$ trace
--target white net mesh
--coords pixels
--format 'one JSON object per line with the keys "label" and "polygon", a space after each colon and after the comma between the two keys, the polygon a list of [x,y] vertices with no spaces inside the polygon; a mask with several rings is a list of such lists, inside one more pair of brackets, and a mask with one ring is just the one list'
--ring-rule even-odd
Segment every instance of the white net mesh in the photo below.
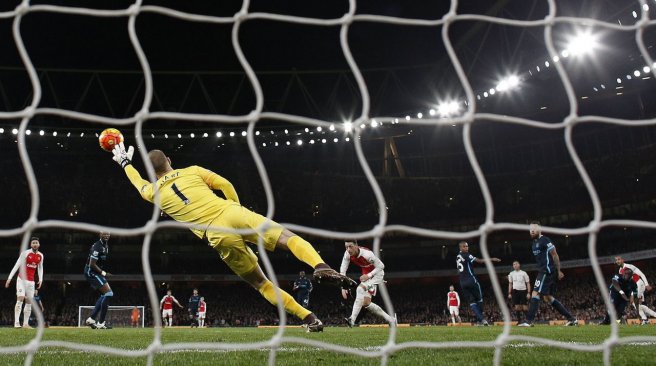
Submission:
{"label": "white net mesh", "polygon": [[[587,18],[556,16],[556,1],[548,0],[549,13],[543,20],[524,21],[470,14],[458,14],[458,0],[452,0],[449,13],[438,19],[425,20],[373,15],[356,15],[356,0],[349,0],[348,12],[336,19],[317,19],[266,13],[249,13],[249,1],[244,1],[240,11],[230,17],[217,17],[182,12],[159,6],[144,6],[140,0],[125,10],[104,10],[46,5],[32,5],[25,0],[13,11],[0,13],[0,18],[13,19],[14,40],[32,85],[33,93],[30,104],[20,111],[0,112],[0,119],[21,119],[17,135],[19,152],[27,177],[31,194],[30,216],[21,228],[0,231],[1,236],[23,235],[22,248],[26,249],[32,231],[49,228],[71,229],[95,232],[105,228],[97,225],[53,220],[39,221],[39,189],[25,143],[25,132],[32,118],[39,115],[58,116],[86,122],[124,127],[134,126],[138,146],[146,146],[141,132],[145,121],[155,119],[225,123],[249,123],[247,141],[265,190],[268,204],[267,217],[273,217],[275,206],[271,185],[255,144],[254,131],[257,122],[263,118],[303,125],[330,127],[330,122],[287,114],[263,112],[264,97],[259,80],[242,50],[239,39],[240,26],[246,21],[257,19],[317,26],[335,26],[341,29],[340,38],[343,54],[357,83],[362,100],[361,114],[354,122],[354,143],[358,159],[377,199],[379,223],[367,231],[355,233],[336,232],[291,224],[285,224],[290,230],[328,238],[374,238],[373,251],[379,252],[381,239],[387,232],[396,231],[425,237],[458,240],[478,237],[488,272],[494,273],[488,250],[487,239],[490,234],[502,230],[527,231],[526,225],[495,221],[493,201],[471,141],[472,124],[482,120],[529,126],[534,128],[563,130],[566,147],[587,189],[594,208],[594,215],[588,226],[576,228],[544,227],[550,233],[566,235],[589,235],[588,250],[597,283],[601,289],[606,288],[596,253],[597,236],[601,229],[616,226],[656,229],[656,223],[630,220],[602,220],[602,207],[597,193],[572,141],[572,131],[575,126],[587,123],[603,123],[627,126],[655,125],[656,120],[629,120],[577,114],[577,100],[569,77],[561,63],[553,63],[563,84],[569,103],[569,114],[559,123],[546,123],[529,119],[477,112],[477,99],[449,37],[449,26],[460,21],[477,21],[520,27],[544,27],[544,41],[551,59],[558,56],[552,35],[553,29],[558,23],[635,33],[635,40],[646,65],[654,64],[643,41],[643,31],[655,23],[648,18],[648,12],[643,10],[635,24],[623,25]],[[464,129],[463,141],[468,159],[475,174],[485,202],[485,219],[477,230],[466,232],[450,232],[387,224],[386,203],[381,190],[364,156],[360,139],[360,124],[371,124],[369,90],[349,47],[348,35],[350,26],[358,22],[370,22],[427,27],[441,26],[443,42],[466,96],[467,110],[458,118],[440,119],[433,118],[409,119],[406,123],[419,125],[462,124]],[[25,15],[36,12],[66,13],[93,17],[127,17],[129,37],[140,63],[145,80],[143,105],[138,113],[128,118],[118,119],[54,108],[39,108],[42,91],[37,73],[21,36],[21,23]],[[232,24],[232,43],[239,62],[245,71],[256,98],[255,108],[247,115],[193,114],[150,111],[153,98],[153,80],[147,57],[142,48],[135,26],[136,18],[143,13],[153,13],[186,21],[222,24]],[[27,352],[26,365],[31,364],[35,353],[46,345],[132,357],[147,356],[149,366],[157,352],[176,350],[252,350],[267,347],[271,348],[269,364],[275,363],[277,350],[285,343],[295,343],[370,358],[379,358],[382,364],[387,364],[391,355],[398,351],[413,348],[453,348],[481,347],[495,349],[494,365],[500,365],[503,349],[509,342],[520,340],[577,351],[603,351],[605,365],[609,364],[613,346],[639,341],[654,342],[656,337],[619,337],[617,324],[611,322],[610,335],[603,343],[586,345],[511,334],[509,310],[502,305],[503,317],[506,321],[502,332],[494,342],[396,342],[396,329],[391,327],[388,342],[380,349],[364,350],[302,338],[285,336],[282,326],[269,341],[254,343],[161,343],[160,314],[154,313],[155,331],[151,346],[141,351],[57,341],[43,341],[43,318],[37,308],[39,328],[32,342],[18,347],[1,347],[0,353]],[[115,234],[127,236],[144,235],[142,262],[152,308],[157,308],[157,299],[148,258],[152,235],[157,229],[187,226],[171,222],[157,222],[158,210],[153,208],[152,218],[145,226],[135,229],[108,228]],[[276,276],[265,251],[259,242],[261,256],[266,270],[277,286]],[[505,300],[497,277],[490,276],[497,302],[503,304]],[[393,315],[394,309],[384,285],[381,292],[387,311]],[[286,323],[286,315],[280,304],[278,308],[281,326]],[[612,316],[616,315],[606,296],[602,296]],[[155,176],[152,166],[147,164],[148,177],[152,180]],[[140,150],[141,159],[148,162],[145,148]],[[645,9],[646,1],[639,0],[640,9]]]}

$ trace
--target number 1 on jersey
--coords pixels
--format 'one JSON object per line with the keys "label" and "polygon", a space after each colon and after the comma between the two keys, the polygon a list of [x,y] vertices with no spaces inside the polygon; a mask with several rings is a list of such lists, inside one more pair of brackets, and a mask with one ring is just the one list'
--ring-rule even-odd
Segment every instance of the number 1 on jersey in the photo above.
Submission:
{"label": "number 1 on jersey", "polygon": [[172,185],[172,189],[176,195],[180,198],[185,205],[189,204],[190,201],[189,200],[178,188],[175,183],[173,184]]}

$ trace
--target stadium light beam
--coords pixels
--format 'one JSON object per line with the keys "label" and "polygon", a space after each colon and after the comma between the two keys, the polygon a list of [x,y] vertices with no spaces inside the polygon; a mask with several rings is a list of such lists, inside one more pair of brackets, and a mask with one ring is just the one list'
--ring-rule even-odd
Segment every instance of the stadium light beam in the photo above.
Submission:
{"label": "stadium light beam", "polygon": [[450,101],[446,102],[442,102],[438,105],[437,109],[437,113],[442,117],[446,117],[458,114],[460,111],[460,106],[458,102],[454,101]]}
{"label": "stadium light beam", "polygon": [[575,57],[582,56],[592,53],[599,46],[597,40],[598,37],[594,35],[589,32],[581,32],[570,38],[564,51],[567,51],[568,54]]}

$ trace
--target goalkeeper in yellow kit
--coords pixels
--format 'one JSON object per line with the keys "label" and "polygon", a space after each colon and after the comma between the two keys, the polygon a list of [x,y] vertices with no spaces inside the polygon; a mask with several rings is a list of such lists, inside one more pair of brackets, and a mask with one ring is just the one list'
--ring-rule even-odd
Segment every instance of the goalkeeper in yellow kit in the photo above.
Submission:
{"label": "goalkeeper in yellow kit", "polygon": [[[290,251],[300,260],[314,268],[314,276],[316,280],[343,286],[352,286],[353,281],[330,268],[323,260],[310,243],[271,220],[265,232],[241,234],[208,229],[210,226],[233,229],[259,229],[268,219],[241,206],[236,191],[230,182],[217,174],[198,166],[192,166],[181,169],[173,169],[169,158],[160,150],[149,151],[149,157],[156,174],[157,182],[153,183],[144,180],[131,164],[134,149],[131,145],[126,152],[122,142],[113,149],[114,160],[122,166],[131,182],[146,201],[153,203],[155,198],[155,190],[159,191],[159,207],[168,215],[177,221],[198,225],[190,230],[202,239],[207,239],[212,247],[219,252],[221,258],[233,271],[257,290],[271,303],[277,305],[277,300],[273,283],[267,279],[259,265],[257,258],[246,242],[257,243],[258,237],[262,238],[265,248],[270,251],[279,248]],[[314,314],[297,303],[294,298],[284,291],[279,289],[285,310],[303,320],[309,331],[323,331],[323,324]],[[227,199],[219,198],[212,190],[221,190]]]}

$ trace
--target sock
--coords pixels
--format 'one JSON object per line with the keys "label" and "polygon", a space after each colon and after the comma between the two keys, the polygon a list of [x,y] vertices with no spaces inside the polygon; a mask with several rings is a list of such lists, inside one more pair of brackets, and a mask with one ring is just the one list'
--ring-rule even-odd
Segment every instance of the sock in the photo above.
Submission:
{"label": "sock", "polygon": [[367,309],[376,315],[382,318],[390,324],[393,320],[381,307],[374,303],[370,303],[368,307],[365,309]]}
{"label": "sock", "polygon": [[648,315],[652,317],[656,317],[656,312],[645,305],[643,304],[642,303],[639,307],[639,311],[642,311],[641,316],[644,314],[647,314],[643,317],[643,319],[647,319],[647,317],[646,315]]}
{"label": "sock", "polygon": [[310,266],[314,268],[319,264],[324,263],[323,260],[310,243],[306,241],[299,236],[294,236],[288,239],[287,246],[294,255],[297,258]]}
{"label": "sock", "polygon": [[360,313],[362,306],[363,303],[365,290],[360,286],[358,286],[356,292],[356,299],[355,299],[352,311],[350,318],[354,323]]}
{"label": "sock", "polygon": [[20,314],[22,309],[23,303],[23,301],[17,301],[15,307],[15,325],[20,325]]}
{"label": "sock", "polygon": [[104,295],[101,295],[95,304],[94,309],[90,317],[91,318],[95,320],[97,316],[101,309],[102,302]]}
{"label": "sock", "polygon": [[474,313],[475,313],[477,321],[480,322],[484,321],[483,320],[483,315],[480,308],[478,303],[471,303],[470,306]]}
{"label": "sock", "polygon": [[101,308],[99,320],[100,323],[104,323],[109,304],[110,301],[113,296],[113,291],[108,291],[110,292],[105,293],[103,297],[103,299],[101,303]]}
{"label": "sock", "polygon": [[515,310],[515,314],[518,322],[520,322],[522,317],[522,311],[518,311],[520,310],[516,311]]}
{"label": "sock", "polygon": [[574,320],[574,318],[570,313],[559,301],[554,298],[553,299],[551,303],[552,307],[557,310],[560,314],[566,317],[566,319],[571,320],[569,321]]}
{"label": "sock", "polygon": [[[293,299],[293,297],[283,290],[279,289],[283,304],[284,309],[289,313],[297,317],[302,320],[312,312],[304,308]],[[277,299],[275,291],[275,287],[271,281],[267,280],[258,290],[262,295],[266,299],[273,305],[277,305]]]}
{"label": "sock", "polygon": [[168,322],[168,326],[171,327],[172,327],[172,317],[168,317],[167,322]]}
{"label": "sock", "polygon": [[535,297],[532,297],[530,301],[529,308],[526,318],[526,319],[528,323],[532,323],[534,320],[536,315],[539,308],[539,303],[540,299]]}
{"label": "sock", "polygon": [[456,323],[455,318],[456,317],[452,315],[451,320],[452,318],[452,323],[455,324]]}
{"label": "sock", "polygon": [[29,326],[29,320],[31,313],[31,304],[27,303],[26,303],[24,308],[23,315],[23,325],[25,326]]}

